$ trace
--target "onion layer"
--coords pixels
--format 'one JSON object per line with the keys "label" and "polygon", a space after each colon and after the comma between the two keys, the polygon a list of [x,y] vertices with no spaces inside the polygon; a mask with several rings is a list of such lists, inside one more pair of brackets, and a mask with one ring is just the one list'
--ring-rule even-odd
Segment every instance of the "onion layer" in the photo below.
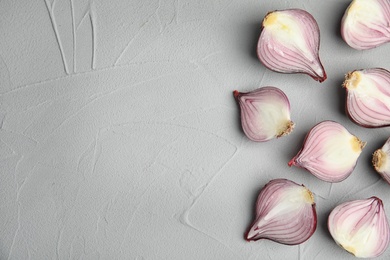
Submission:
{"label": "onion layer", "polygon": [[356,164],[362,150],[366,143],[361,141],[355,136],[351,134],[340,124],[332,121],[323,121],[312,128],[307,135],[302,148],[298,153],[288,164],[290,166],[294,165],[306,169],[319,179],[329,182],[339,182],[347,178],[352,172]]}
{"label": "onion layer", "polygon": [[382,201],[376,197],[372,197],[364,200],[357,200],[344,203],[334,208],[330,214],[328,220],[328,228],[332,237],[338,245],[357,257],[368,258],[379,256],[387,249],[390,237],[388,220],[385,213]]}
{"label": "onion layer", "polygon": [[325,80],[327,76],[319,57],[319,40],[320,36],[318,24],[311,14],[303,10],[297,9],[288,9],[285,10],[269,12],[265,17],[262,24],[262,31],[258,41],[257,49],[257,53],[260,60],[267,68],[274,71],[284,73],[303,73],[307,74],[316,80],[321,82]]}
{"label": "onion layer", "polygon": [[373,68],[371,69],[356,70],[348,73],[343,84],[347,91],[346,102],[346,110],[348,115],[355,123],[364,127],[375,128],[389,126],[390,124],[390,72],[382,68]]}
{"label": "onion layer", "polygon": [[265,87],[246,93],[241,93],[236,90],[233,93],[240,107],[241,113],[241,120],[243,131],[250,140],[258,142],[263,142],[275,138],[287,135],[293,130],[294,124],[290,119],[290,104],[288,99],[284,92],[275,87]]}
{"label": "onion layer", "polygon": [[346,43],[353,48],[360,50],[369,49],[379,46],[390,41],[390,2],[387,0],[353,0],[347,9],[342,19],[341,28],[341,34]]}
{"label": "onion layer", "polygon": [[246,234],[246,238],[249,242],[251,240],[268,239],[282,244],[291,245],[296,245],[302,243],[311,237],[316,230],[317,218],[313,193],[304,186],[286,179],[275,179],[266,184],[259,194],[256,205],[256,219]]}

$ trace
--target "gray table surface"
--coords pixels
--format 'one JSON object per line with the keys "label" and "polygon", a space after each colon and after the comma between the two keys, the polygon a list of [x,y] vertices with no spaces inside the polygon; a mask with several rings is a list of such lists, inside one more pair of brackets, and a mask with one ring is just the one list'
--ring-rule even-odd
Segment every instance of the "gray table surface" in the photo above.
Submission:
{"label": "gray table surface", "polygon": [[[343,0],[259,1],[145,0],[89,1],[61,0],[19,1],[1,0],[0,5],[0,191],[0,259],[311,259],[355,259],[334,243],[327,230],[327,217],[332,208],[345,201],[377,196],[383,199],[386,211],[390,213],[390,187],[374,171],[370,162],[373,151],[381,146],[390,135],[389,129],[366,129],[353,124],[345,115],[345,93],[341,86],[346,72],[356,69],[375,67],[390,68],[390,44],[368,51],[356,51],[344,43],[339,32],[341,18],[350,1]],[[329,78],[320,84],[306,75],[279,74],[266,69],[257,59],[255,50],[263,17],[269,10],[301,8],[311,13],[318,22],[321,34],[320,56]],[[242,237],[253,219],[255,199],[262,186],[273,178],[286,178],[305,185],[315,193],[319,224],[314,235],[301,246],[285,246],[269,241],[246,242]],[[352,176],[340,183],[332,184],[321,181],[302,169],[288,167],[287,162],[298,152],[306,134],[313,125],[324,120],[336,120],[367,143]],[[249,91],[262,86],[275,86],[283,90],[290,99],[295,130],[291,135],[265,143],[253,143],[244,136],[240,126],[238,109],[232,94],[232,90]],[[390,259],[388,250],[378,259]]]}

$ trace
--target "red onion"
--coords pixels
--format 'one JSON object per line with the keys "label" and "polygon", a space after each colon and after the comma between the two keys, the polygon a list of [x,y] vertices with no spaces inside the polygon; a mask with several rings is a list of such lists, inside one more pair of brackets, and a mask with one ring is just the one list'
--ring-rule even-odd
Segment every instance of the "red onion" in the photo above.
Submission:
{"label": "red onion", "polygon": [[352,172],[355,167],[358,158],[362,151],[362,150],[366,143],[361,141],[355,136],[351,134],[340,124],[332,121],[323,121],[312,128],[307,135],[302,148],[298,153],[288,164],[290,166],[294,165],[299,167],[304,168],[320,179],[329,182],[339,182],[347,178]]}
{"label": "red onion", "polygon": [[341,34],[346,43],[353,48],[360,50],[369,49],[379,46],[390,41],[390,1],[386,0],[353,0],[347,9],[342,19],[341,28]]}
{"label": "red onion", "polygon": [[303,73],[307,74],[316,80],[321,82],[325,80],[327,76],[319,57],[319,47],[320,37],[319,28],[317,23],[311,14],[303,10],[297,9],[289,9],[285,10],[269,12],[265,17],[262,24],[262,31],[258,42],[257,49],[258,56],[261,62],[269,69],[277,72],[286,73]]}
{"label": "red onion", "polygon": [[357,200],[344,203],[334,208],[330,214],[328,220],[328,228],[331,235],[337,244],[356,257],[367,258],[377,257],[383,253],[388,247],[390,237],[388,221],[383,206],[382,200],[376,197],[372,197],[364,200]]}
{"label": "red onion", "polygon": [[348,73],[343,84],[347,91],[346,104],[346,110],[348,115],[355,123],[364,127],[368,127],[372,128],[377,127],[384,127],[390,125],[390,72],[382,68],[373,68],[371,69],[356,70]]}
{"label": "red onion", "polygon": [[373,165],[375,169],[382,177],[386,182],[390,184],[390,138],[389,138],[382,147],[374,152],[372,160]]}
{"label": "red onion", "polygon": [[259,194],[256,205],[256,219],[246,234],[246,238],[249,242],[251,240],[268,239],[282,244],[291,245],[296,245],[302,243],[311,237],[316,229],[317,217],[314,199],[312,192],[304,186],[286,179],[275,179],[266,184]]}
{"label": "red onion", "polygon": [[284,92],[275,87],[265,87],[246,93],[241,93],[236,90],[233,93],[240,107],[241,113],[241,120],[243,131],[250,140],[258,142],[263,142],[275,138],[287,135],[293,130],[294,124],[290,119],[290,104],[288,99]]}

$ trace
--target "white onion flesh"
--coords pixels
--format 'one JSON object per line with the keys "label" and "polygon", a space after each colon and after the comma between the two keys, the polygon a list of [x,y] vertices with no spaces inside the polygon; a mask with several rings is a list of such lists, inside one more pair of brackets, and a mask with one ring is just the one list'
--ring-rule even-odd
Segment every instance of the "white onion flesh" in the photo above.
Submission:
{"label": "white onion flesh", "polygon": [[356,70],[348,73],[343,84],[347,92],[346,101],[346,111],[351,120],[357,124],[364,127],[371,128],[385,127],[390,125],[390,73],[388,70],[381,68],[373,68],[369,69]]}
{"label": "white onion flesh", "polygon": [[304,186],[286,179],[275,179],[266,184],[259,194],[256,204],[256,218],[254,222],[251,226],[246,235],[247,241],[263,239],[268,239],[282,244],[291,245],[295,245],[303,243],[312,236],[316,229],[317,217],[315,206],[314,197],[311,191]]}
{"label": "white onion flesh", "polygon": [[302,73],[307,74],[316,80],[322,82],[327,78],[325,71],[319,57],[319,50],[320,36],[318,24],[311,14],[301,9],[288,9],[286,10],[274,11],[267,14],[262,23],[263,28],[257,46],[257,53],[260,60],[264,65],[271,70],[282,73]]}
{"label": "white onion flesh", "polygon": [[243,130],[246,135],[250,140],[258,142],[264,142],[276,138],[287,135],[293,130],[294,124],[290,118],[290,104],[288,99],[284,92],[275,87],[263,87],[247,93],[241,93],[237,91],[234,91],[234,95],[240,107],[241,113],[241,122]]}
{"label": "white onion flesh", "polygon": [[372,197],[364,200],[357,200],[343,203],[334,208],[330,214],[328,220],[328,228],[331,235],[337,244],[356,257],[367,258],[376,257],[384,253],[388,246],[390,237],[388,221],[384,209],[382,200],[376,197]]}
{"label": "white onion flesh", "polygon": [[307,135],[302,148],[294,158],[289,162],[289,166],[297,166],[307,170],[319,179],[329,182],[339,182],[347,178],[352,172],[355,166],[365,144],[365,142],[360,141],[357,137],[348,132],[348,130],[339,123],[331,121],[323,121],[312,128]]}
{"label": "white onion flesh", "polygon": [[390,41],[390,1],[386,0],[353,0],[347,9],[342,19],[341,28],[341,33],[342,37],[347,44],[353,48],[358,50],[362,50],[374,48]]}
{"label": "white onion flesh", "polygon": [[376,150],[373,155],[372,162],[375,169],[389,185],[390,183],[390,138],[388,138],[388,139],[385,143],[381,148]]}

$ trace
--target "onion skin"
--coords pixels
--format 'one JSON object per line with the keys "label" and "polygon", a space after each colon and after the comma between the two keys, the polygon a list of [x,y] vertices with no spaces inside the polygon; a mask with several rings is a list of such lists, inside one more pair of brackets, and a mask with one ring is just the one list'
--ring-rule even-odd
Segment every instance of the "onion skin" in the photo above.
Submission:
{"label": "onion skin", "polygon": [[356,200],[343,203],[335,207],[331,212],[328,218],[328,229],[335,242],[344,249],[357,257],[366,258],[376,257],[384,253],[389,244],[390,237],[389,224],[384,209],[382,200],[374,196],[370,198],[362,200]]}
{"label": "onion skin", "polygon": [[389,184],[390,184],[390,138],[388,138],[388,139],[385,143],[381,148],[376,150],[373,154],[372,161],[372,163],[375,169],[382,178]]}
{"label": "onion skin", "polygon": [[337,122],[331,121],[323,121],[312,128],[307,135],[305,139],[302,147],[298,154],[292,158],[288,164],[290,166],[296,166],[305,169],[321,180],[333,183],[336,182],[340,182],[350,176],[356,165],[359,156],[366,143],[361,141],[355,136],[349,133],[347,129]]}
{"label": "onion skin", "polygon": [[291,121],[290,114],[290,104],[288,98],[283,91],[275,87],[267,86],[245,93],[239,92],[236,90],[232,92],[240,108],[241,114],[241,123],[243,131],[250,140],[257,142],[263,142],[268,141],[274,138],[278,138],[287,135],[292,132],[295,124]]}
{"label": "onion skin", "polygon": [[347,74],[344,81],[343,86],[346,90],[346,112],[349,118],[355,123],[363,127],[370,128],[377,128],[390,126],[390,73],[388,70],[381,68],[373,68],[367,69],[355,70]]}
{"label": "onion skin", "polygon": [[390,41],[390,2],[387,0],[353,0],[345,12],[341,22],[341,35],[345,42],[351,47],[358,50],[363,50],[375,48]]}
{"label": "onion skin", "polygon": [[260,192],[256,204],[256,219],[245,234],[246,241],[255,241],[261,239],[267,239],[279,243],[287,245],[295,245],[303,243],[312,236],[316,229],[317,223],[316,205],[314,201],[314,195],[304,185],[300,185],[287,179],[275,179],[267,183]]}
{"label": "onion skin", "polygon": [[262,31],[258,41],[257,50],[258,57],[265,67],[271,70],[282,73],[303,73],[309,75],[315,80],[321,82],[325,81],[327,76],[319,57],[319,50],[320,36],[318,24],[311,14],[301,9],[289,9],[285,10],[278,10],[268,13],[265,17],[262,24]]}

